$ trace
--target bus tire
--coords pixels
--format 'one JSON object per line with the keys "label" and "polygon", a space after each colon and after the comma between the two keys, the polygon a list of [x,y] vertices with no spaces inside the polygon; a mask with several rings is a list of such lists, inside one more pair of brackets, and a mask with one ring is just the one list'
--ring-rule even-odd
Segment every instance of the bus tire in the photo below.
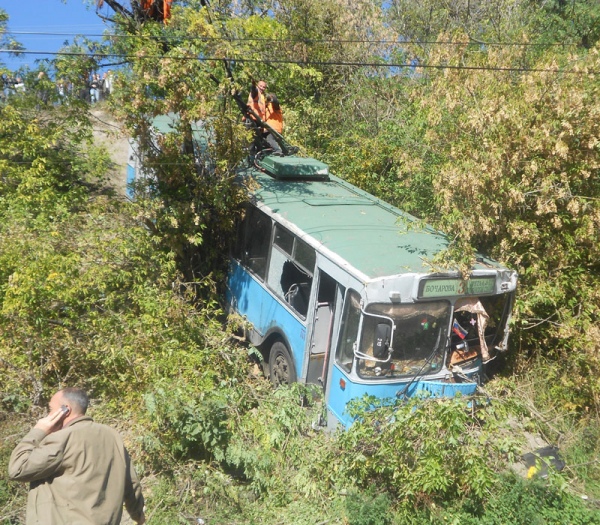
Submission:
{"label": "bus tire", "polygon": [[279,340],[272,345],[269,356],[270,379],[274,386],[277,387],[281,385],[294,383],[297,379],[293,361],[289,351],[284,343]]}

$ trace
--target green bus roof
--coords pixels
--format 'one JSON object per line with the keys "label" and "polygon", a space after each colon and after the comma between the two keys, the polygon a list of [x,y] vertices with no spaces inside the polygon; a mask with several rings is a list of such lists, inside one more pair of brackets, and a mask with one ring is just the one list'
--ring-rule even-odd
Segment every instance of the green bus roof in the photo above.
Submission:
{"label": "green bus roof", "polygon": [[[255,199],[292,223],[297,227],[343,259],[370,279],[406,273],[430,273],[432,268],[427,264],[440,251],[449,246],[447,237],[428,226],[419,226],[416,218],[382,201],[329,173],[327,180],[302,180],[301,174],[294,180],[289,174],[278,179],[251,167],[240,172],[242,179],[252,178],[256,181],[247,185]],[[488,258],[480,267],[500,267]],[[306,159],[312,165],[318,160]]]}
{"label": "green bus roof", "polygon": [[[179,115],[175,113],[167,113],[167,114],[154,117],[151,123],[152,127],[159,133],[165,135],[176,131],[180,123]],[[208,134],[203,121],[189,123],[190,125],[194,146],[198,151],[198,153],[202,153],[208,148]]]}

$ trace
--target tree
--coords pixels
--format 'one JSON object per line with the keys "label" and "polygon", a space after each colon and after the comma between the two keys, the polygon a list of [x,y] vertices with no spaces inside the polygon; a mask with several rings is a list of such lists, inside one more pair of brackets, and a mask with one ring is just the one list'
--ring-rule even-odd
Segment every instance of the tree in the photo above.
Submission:
{"label": "tree", "polygon": [[547,2],[541,2],[534,0],[528,3],[531,15],[528,25],[532,34],[540,35],[535,39],[542,42],[554,44],[559,43],[569,46],[575,46],[587,49],[592,49],[600,38],[600,8],[596,2],[585,0],[573,0],[569,1],[559,0],[554,0]]}
{"label": "tree", "polygon": [[[174,369],[195,388],[212,390],[215,381],[225,382],[245,370],[245,361],[238,361],[238,354],[221,349],[229,335],[223,331],[215,302],[192,305],[181,291],[187,289],[175,265],[173,253],[164,250],[139,219],[142,210],[135,204],[106,196],[100,183],[110,164],[106,152],[85,143],[91,132],[86,113],[71,105],[38,109],[25,98],[18,97],[0,106],[0,205],[0,364],[3,398],[21,399],[26,396],[39,405],[48,391],[59,385],[80,383],[96,395],[139,399],[143,392]],[[201,284],[212,289],[209,281]]]}
{"label": "tree", "polygon": [[[562,56],[551,53],[535,64],[535,70],[511,73],[499,70],[476,73],[459,69],[433,75],[431,84],[413,93],[427,109],[430,130],[427,136],[430,147],[442,152],[443,161],[432,178],[439,213],[437,223],[443,230],[451,232],[465,245],[474,245],[515,267],[520,275],[521,292],[517,310],[519,344],[522,350],[560,359],[576,381],[570,383],[575,405],[583,406],[598,402],[597,359],[600,337],[596,327],[598,322],[600,273],[598,246],[595,240],[600,227],[599,142],[597,73],[600,69],[599,51],[596,47],[592,52]],[[519,51],[507,48],[487,53],[481,62],[473,62],[465,48],[440,49],[434,60],[438,63],[470,63],[498,69],[520,63]]]}
{"label": "tree", "polygon": [[[23,49],[23,46],[18,42],[10,35],[6,35],[6,28],[8,20],[8,14],[2,9],[0,9],[0,47],[6,50],[11,50],[14,54],[18,54],[19,51]],[[4,64],[0,59],[0,71],[4,70]]]}

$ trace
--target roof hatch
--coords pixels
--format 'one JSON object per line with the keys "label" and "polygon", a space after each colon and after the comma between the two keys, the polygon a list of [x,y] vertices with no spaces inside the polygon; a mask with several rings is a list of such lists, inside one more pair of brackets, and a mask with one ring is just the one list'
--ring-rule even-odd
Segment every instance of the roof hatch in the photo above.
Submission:
{"label": "roof hatch", "polygon": [[329,169],[328,165],[313,158],[305,158],[294,156],[267,156],[257,161],[257,165],[263,169],[269,174],[277,179],[316,180],[325,180],[329,179]]}

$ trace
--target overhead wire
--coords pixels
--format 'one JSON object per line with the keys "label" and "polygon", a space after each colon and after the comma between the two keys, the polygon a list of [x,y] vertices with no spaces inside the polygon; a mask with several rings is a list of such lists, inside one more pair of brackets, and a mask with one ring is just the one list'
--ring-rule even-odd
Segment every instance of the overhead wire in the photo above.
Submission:
{"label": "overhead wire", "polygon": [[16,31],[7,31],[14,35],[38,35],[61,36],[80,36],[88,38],[130,38],[154,40],[203,41],[254,42],[277,43],[344,44],[359,43],[393,45],[464,45],[520,47],[549,47],[553,46],[568,47],[577,46],[577,43],[565,42],[533,43],[529,42],[490,42],[475,40],[464,41],[392,40],[350,39],[335,39],[301,38],[293,39],[250,37],[200,37],[179,35],[170,37],[150,35],[139,35],[110,33],[96,34],[85,34],[70,32]]}
{"label": "overhead wire", "polygon": [[473,66],[442,64],[404,63],[375,62],[337,61],[297,60],[287,59],[264,59],[220,57],[149,55],[90,52],[59,51],[55,52],[45,51],[18,51],[0,48],[0,53],[64,56],[82,56],[100,58],[119,58],[131,60],[164,60],[187,61],[193,60],[202,62],[225,61],[234,63],[288,64],[310,66],[340,66],[386,68],[436,69],[441,70],[445,69],[454,70],[481,71],[558,73],[573,74],[598,74],[596,70],[578,70],[554,68],[499,67],[485,66]]}

